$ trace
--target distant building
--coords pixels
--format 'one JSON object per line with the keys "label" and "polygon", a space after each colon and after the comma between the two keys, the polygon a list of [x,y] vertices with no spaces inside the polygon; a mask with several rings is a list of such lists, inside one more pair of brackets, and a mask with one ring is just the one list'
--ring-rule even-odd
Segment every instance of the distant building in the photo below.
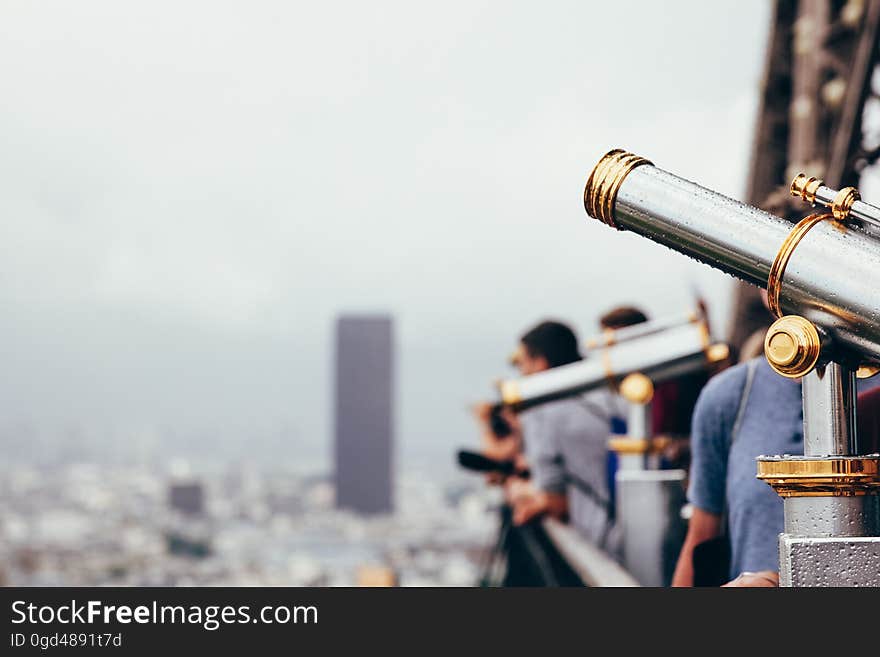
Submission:
{"label": "distant building", "polygon": [[363,513],[386,513],[392,510],[393,391],[393,324],[390,316],[343,316],[337,319],[336,336],[335,462],[336,506]]}
{"label": "distant building", "polygon": [[175,482],[170,485],[169,490],[169,503],[172,509],[188,515],[202,515],[204,512],[204,492],[201,483],[197,482]]}

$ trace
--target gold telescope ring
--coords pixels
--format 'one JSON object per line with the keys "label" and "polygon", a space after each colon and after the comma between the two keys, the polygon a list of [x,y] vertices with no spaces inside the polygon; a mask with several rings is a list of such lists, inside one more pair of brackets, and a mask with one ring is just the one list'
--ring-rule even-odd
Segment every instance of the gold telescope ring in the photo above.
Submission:
{"label": "gold telescope ring", "polygon": [[803,173],[799,173],[793,180],[790,187],[791,196],[800,196],[803,200],[812,205],[816,200],[816,193],[819,187],[824,185],[824,181],[815,177],[808,177]]}
{"label": "gold telescope ring", "polygon": [[812,227],[824,220],[833,220],[834,216],[829,213],[811,214],[799,222],[786,237],[775,258],[770,269],[767,286],[768,304],[771,312],[778,319],[782,317],[783,313],[780,306],[780,297],[782,282],[787,264],[800,241]]}
{"label": "gold telescope ring", "polygon": [[614,219],[614,209],[617,193],[626,176],[635,168],[644,164],[652,164],[649,160],[619,149],[614,149],[606,154],[593,169],[588,179],[584,192],[584,205],[588,214],[612,227],[617,228]]}
{"label": "gold telescope ring", "polygon": [[831,206],[832,213],[835,219],[839,221],[845,221],[850,213],[853,203],[861,198],[858,190],[854,187],[847,187],[840,190],[836,195]]}

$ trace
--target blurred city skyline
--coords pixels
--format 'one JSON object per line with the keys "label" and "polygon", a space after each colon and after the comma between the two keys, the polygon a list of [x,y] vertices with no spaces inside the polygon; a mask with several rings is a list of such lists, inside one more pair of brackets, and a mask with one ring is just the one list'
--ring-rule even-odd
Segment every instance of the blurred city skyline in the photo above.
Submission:
{"label": "blurred city skyline", "polygon": [[617,303],[636,303],[657,317],[689,308],[695,288],[708,297],[717,333],[725,331],[731,279],[640,239],[616,234],[586,217],[579,199],[585,176],[603,151],[620,146],[653,159],[659,166],[734,197],[743,196],[769,21],[769,4],[753,0],[733,5],[713,3],[449,3],[434,7],[410,3],[157,2],[137,7],[110,2],[6,4],[1,8],[0,71],[6,89],[0,111],[0,222],[0,303],[6,311],[1,325],[0,436],[24,426],[68,442],[92,433],[199,451],[218,441],[233,441],[233,455],[260,448],[329,465],[331,455],[333,320],[345,312],[388,312],[397,326],[397,463],[430,462],[452,468],[452,448],[477,439],[466,406],[491,393],[490,381],[505,373],[505,357],[522,330],[547,315],[573,322],[583,338],[593,334],[598,314]]}

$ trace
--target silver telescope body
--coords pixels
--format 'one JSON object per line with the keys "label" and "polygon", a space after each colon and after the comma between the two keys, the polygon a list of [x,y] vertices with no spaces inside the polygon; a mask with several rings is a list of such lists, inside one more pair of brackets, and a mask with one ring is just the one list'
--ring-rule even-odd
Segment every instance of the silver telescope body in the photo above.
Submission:
{"label": "silver telescope body", "polygon": [[[596,166],[590,176],[584,194],[587,213],[617,229],[632,231],[750,283],[767,288],[771,267],[793,228],[790,222],[707,189],[656,167],[648,161],[620,151],[611,151]],[[829,333],[835,343],[860,353],[862,360],[880,362],[880,237],[859,228],[823,220],[814,226],[801,239],[786,265],[779,293],[779,305],[784,312],[801,315]]]}
{"label": "silver telescope body", "polygon": [[661,332],[687,324],[708,321],[702,308],[688,313],[665,317],[617,329],[607,329],[600,334],[587,339],[584,344],[585,350],[590,351],[610,346],[656,333]]}
{"label": "silver telescope body", "polygon": [[577,395],[607,385],[614,385],[631,373],[642,373],[656,383],[694,371],[728,358],[727,345],[711,343],[705,322],[685,324],[659,332],[654,332],[637,339],[630,339],[601,350],[590,352],[584,360],[550,369],[539,373],[499,382],[500,402],[520,410],[558,399]]}

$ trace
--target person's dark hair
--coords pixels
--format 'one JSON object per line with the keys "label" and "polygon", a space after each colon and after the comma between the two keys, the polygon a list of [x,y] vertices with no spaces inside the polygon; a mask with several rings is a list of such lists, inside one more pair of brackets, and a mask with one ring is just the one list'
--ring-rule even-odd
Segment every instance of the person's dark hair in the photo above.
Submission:
{"label": "person's dark hair", "polygon": [[551,368],[582,360],[578,347],[577,339],[571,328],[564,324],[554,321],[544,321],[531,329],[521,337],[520,341],[532,357],[544,356]]}
{"label": "person's dark hair", "polygon": [[637,308],[629,306],[622,306],[613,309],[603,315],[599,321],[601,327],[608,329],[618,329],[634,325],[648,321],[647,315]]}

